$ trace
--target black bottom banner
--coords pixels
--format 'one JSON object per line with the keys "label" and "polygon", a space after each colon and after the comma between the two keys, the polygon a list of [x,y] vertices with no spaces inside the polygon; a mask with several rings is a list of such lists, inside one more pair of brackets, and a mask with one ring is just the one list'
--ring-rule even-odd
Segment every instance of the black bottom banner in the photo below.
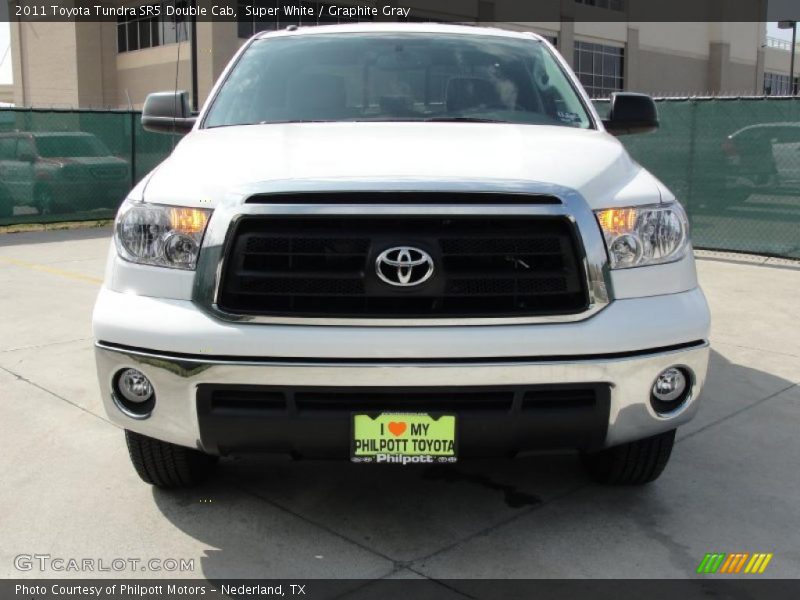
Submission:
{"label": "black bottom banner", "polygon": [[517,600],[564,600],[590,598],[594,600],[624,600],[628,598],[645,600],[744,599],[769,599],[800,598],[800,580],[775,580],[733,577],[729,578],[673,580],[525,580],[429,579],[331,580],[202,580],[198,579],[164,580],[62,579],[0,580],[0,598],[7,600],[14,598],[29,600],[90,598],[104,600],[248,599],[291,598],[314,600],[343,598],[355,600],[361,599],[446,600],[463,598]]}

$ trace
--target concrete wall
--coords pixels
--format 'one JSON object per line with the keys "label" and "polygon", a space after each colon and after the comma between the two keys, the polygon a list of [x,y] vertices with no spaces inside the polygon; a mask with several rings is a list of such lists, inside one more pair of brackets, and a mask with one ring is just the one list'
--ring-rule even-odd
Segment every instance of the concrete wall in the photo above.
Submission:
{"label": "concrete wall", "polygon": [[205,100],[214,84],[234,54],[246,40],[237,38],[237,24],[232,22],[198,22],[197,26],[198,38],[198,79],[199,101],[201,105]]}
{"label": "concrete wall", "polygon": [[[147,95],[152,92],[170,90],[175,88],[177,66],[178,89],[191,91],[191,44],[183,41],[180,45],[180,57],[178,57],[178,44],[172,44],[115,55],[118,86],[117,103],[122,108],[130,106],[141,108]],[[199,102],[203,103],[217,79],[228,62],[244,41],[237,38],[235,22],[197,22],[198,41],[197,59]]]}
{"label": "concrete wall", "polygon": [[116,51],[116,31],[114,23],[88,23],[10,22],[14,102],[21,106],[47,106],[68,108],[81,107],[115,107],[117,102],[116,68],[114,58]]}
{"label": "concrete wall", "polygon": [[[771,47],[766,47],[764,50],[765,65],[764,66],[765,71],[778,74],[789,75],[790,71],[790,51]],[[800,47],[796,49],[795,64],[796,73],[800,73]]]}
{"label": "concrete wall", "polygon": [[12,84],[0,84],[0,103],[14,103],[14,89]]}
{"label": "concrete wall", "polygon": [[75,23],[77,73],[79,80],[78,106],[95,108],[116,107],[118,100],[117,71],[115,56],[117,49],[117,33],[115,23],[106,22]]}
{"label": "concrete wall", "polygon": [[41,106],[74,107],[79,105],[77,51],[75,23],[27,22],[11,22],[10,27],[11,37],[12,73],[14,84],[14,102],[20,106]]}
{"label": "concrete wall", "polygon": [[699,57],[670,55],[656,50],[644,50],[640,49],[636,57],[636,69],[632,72],[627,72],[626,85],[627,89],[660,96],[701,94],[710,89],[708,78],[708,59]]}
{"label": "concrete wall", "polygon": [[[760,94],[763,86],[764,56],[762,46],[765,35],[765,25],[761,23],[672,23],[667,27],[662,23],[630,23],[626,50],[627,59],[636,64],[626,81],[626,88],[659,95],[722,94]],[[638,30],[638,40],[632,33]]]}
{"label": "concrete wall", "polygon": [[126,109],[129,105],[137,109],[141,109],[147,95],[152,92],[172,90],[176,84],[176,69],[177,75],[178,89],[189,91],[191,87],[190,54],[190,44],[183,41],[180,45],[180,59],[178,60],[179,44],[173,44],[116,54],[117,87],[117,106]]}
{"label": "concrete wall", "polygon": [[602,43],[610,45],[623,46],[627,40],[628,24],[625,22],[574,22],[575,37],[580,40],[590,42]]}
{"label": "concrete wall", "polygon": [[729,65],[727,80],[718,88],[727,93],[735,95],[743,95],[760,94],[763,90],[763,69],[759,78],[755,64],[747,64],[731,61]]}

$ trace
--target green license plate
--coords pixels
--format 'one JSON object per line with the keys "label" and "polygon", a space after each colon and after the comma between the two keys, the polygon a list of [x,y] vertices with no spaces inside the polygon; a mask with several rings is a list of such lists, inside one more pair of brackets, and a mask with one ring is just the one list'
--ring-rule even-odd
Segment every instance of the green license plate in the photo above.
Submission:
{"label": "green license plate", "polygon": [[384,413],[378,414],[353,414],[351,457],[353,462],[410,464],[415,463],[449,463],[456,462],[456,420],[454,415],[432,415],[424,413]]}

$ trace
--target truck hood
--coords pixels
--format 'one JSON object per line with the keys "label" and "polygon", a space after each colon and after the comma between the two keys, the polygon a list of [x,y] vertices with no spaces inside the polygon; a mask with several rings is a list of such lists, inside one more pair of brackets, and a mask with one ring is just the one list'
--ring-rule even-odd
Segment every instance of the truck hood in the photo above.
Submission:
{"label": "truck hood", "polygon": [[623,204],[632,205],[659,202],[663,185],[631,159],[619,141],[605,132],[553,126],[469,123],[400,123],[335,122],[324,123],[268,124],[194,130],[185,137],[144,186],[144,200],[151,202],[212,207],[224,198],[270,190],[279,181],[281,188],[291,192],[293,184],[319,182],[319,189],[325,189],[326,181],[359,180],[390,181],[401,185],[421,180],[473,182],[478,190],[481,182],[513,182],[533,191],[546,191],[556,186],[579,192],[594,209]]}

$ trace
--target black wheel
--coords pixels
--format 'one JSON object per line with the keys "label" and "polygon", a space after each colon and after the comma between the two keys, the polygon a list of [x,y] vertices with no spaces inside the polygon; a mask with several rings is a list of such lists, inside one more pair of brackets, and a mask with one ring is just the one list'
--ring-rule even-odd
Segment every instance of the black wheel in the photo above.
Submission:
{"label": "black wheel", "polygon": [[41,186],[36,189],[34,196],[34,201],[35,205],[38,210],[40,215],[48,215],[53,213],[56,207],[54,206],[53,197],[50,188],[45,186]]}
{"label": "black wheel", "polygon": [[162,441],[126,430],[125,434],[130,457],[134,467],[142,480],[157,487],[168,488],[190,487],[199,483],[206,479],[213,469],[217,460],[216,456],[209,455],[196,450]]}
{"label": "black wheel", "polygon": [[581,457],[583,465],[590,477],[597,482],[605,484],[622,485],[642,485],[653,481],[659,477],[665,468],[670,457],[674,442],[676,430],[672,430],[665,433],[591,453],[583,453]]}

